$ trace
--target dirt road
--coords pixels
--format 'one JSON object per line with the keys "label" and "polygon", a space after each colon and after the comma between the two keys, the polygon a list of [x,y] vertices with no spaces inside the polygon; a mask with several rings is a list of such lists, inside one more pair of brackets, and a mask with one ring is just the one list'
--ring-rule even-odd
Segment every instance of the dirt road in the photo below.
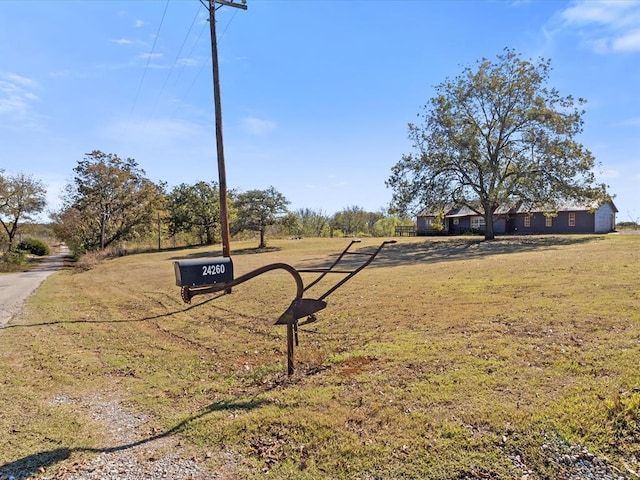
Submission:
{"label": "dirt road", "polygon": [[49,275],[62,268],[64,259],[69,253],[67,247],[62,247],[60,253],[51,256],[44,259],[42,263],[36,268],[28,272],[0,274],[0,329],[11,321],[16,315],[20,314],[25,301],[40,285]]}

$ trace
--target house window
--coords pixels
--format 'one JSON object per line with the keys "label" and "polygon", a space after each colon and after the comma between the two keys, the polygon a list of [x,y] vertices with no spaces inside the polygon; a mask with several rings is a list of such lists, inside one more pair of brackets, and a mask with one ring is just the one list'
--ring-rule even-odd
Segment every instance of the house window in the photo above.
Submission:
{"label": "house window", "polygon": [[545,226],[548,227],[552,227],[552,217],[548,216],[546,217],[545,218]]}
{"label": "house window", "polygon": [[575,212],[569,212],[568,215],[568,226],[573,227],[575,227],[576,223]]}
{"label": "house window", "polygon": [[484,230],[485,228],[485,221],[484,217],[480,216],[475,216],[471,218],[471,229],[474,230]]}
{"label": "house window", "polygon": [[459,223],[459,218],[453,218],[453,223],[454,225],[458,225]]}
{"label": "house window", "polygon": [[531,225],[531,217],[530,215],[526,215],[524,218],[524,227],[530,227]]}

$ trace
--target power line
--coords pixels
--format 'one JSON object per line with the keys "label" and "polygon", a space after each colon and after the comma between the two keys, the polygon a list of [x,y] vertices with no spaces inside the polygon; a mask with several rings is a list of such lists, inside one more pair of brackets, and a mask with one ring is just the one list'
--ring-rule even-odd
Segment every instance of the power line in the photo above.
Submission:
{"label": "power line", "polygon": [[[203,23],[199,33],[188,54],[187,53],[187,58],[192,58],[194,50],[200,43],[200,39],[205,31],[207,26],[207,21],[203,22]],[[183,64],[180,69],[175,79],[171,88],[171,91],[174,91],[177,84],[185,68],[185,64]]]}
{"label": "power line", "polygon": [[233,15],[227,24],[225,28],[218,38],[218,41],[221,41],[229,27],[233,21],[238,11],[239,10],[234,10]]}
{"label": "power line", "polygon": [[176,55],[172,64],[169,72],[165,78],[165,80],[158,94],[151,110],[150,116],[152,118],[159,100],[163,93],[176,64],[179,59],[183,49],[194,25],[200,13],[199,8],[195,14],[190,26]]}
{"label": "power line", "polygon": [[[195,85],[203,70],[207,66],[211,66],[211,58],[209,57],[206,61],[202,63],[197,73],[191,82],[189,86],[183,95],[182,94],[181,100],[185,100]],[[239,10],[234,10],[232,17],[229,20],[222,33],[218,37],[218,41],[222,40],[226,32],[233,21],[238,11]],[[190,57],[201,36],[205,30],[206,24],[205,24],[202,29],[198,38],[191,51],[189,55]],[[176,107],[171,117],[172,118],[174,117],[179,107]]]}
{"label": "power line", "polygon": [[132,116],[136,106],[137,102],[149,65],[151,59],[155,50],[156,43],[168,8],[169,0],[167,0],[165,6],[160,23],[157,30],[152,46],[151,52],[148,56],[141,80],[136,93],[130,114],[130,118]]}

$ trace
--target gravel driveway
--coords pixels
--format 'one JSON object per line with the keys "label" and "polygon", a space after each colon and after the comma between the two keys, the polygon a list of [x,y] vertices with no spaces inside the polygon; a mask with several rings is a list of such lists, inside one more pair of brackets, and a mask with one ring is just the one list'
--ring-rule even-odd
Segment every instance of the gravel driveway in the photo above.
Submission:
{"label": "gravel driveway", "polygon": [[20,313],[26,300],[40,285],[48,276],[62,268],[64,262],[64,258],[69,255],[68,247],[63,246],[58,254],[46,257],[39,266],[32,270],[27,272],[0,274],[0,329],[4,326]]}

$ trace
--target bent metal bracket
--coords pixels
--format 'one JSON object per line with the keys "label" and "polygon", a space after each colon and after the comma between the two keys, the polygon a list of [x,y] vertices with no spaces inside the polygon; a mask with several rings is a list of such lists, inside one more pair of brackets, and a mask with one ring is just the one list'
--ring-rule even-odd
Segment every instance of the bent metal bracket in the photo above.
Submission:
{"label": "bent metal bracket", "polygon": [[[263,266],[237,278],[233,278],[233,265],[231,258],[225,257],[206,258],[194,260],[181,260],[174,262],[176,285],[181,287],[181,295],[184,302],[189,304],[194,296],[222,292],[229,293],[233,287],[272,270],[282,269],[290,273],[296,284],[296,296],[284,313],[279,317],[275,325],[287,325],[287,373],[291,376],[294,372],[294,345],[298,346],[298,326],[316,321],[316,313],[327,306],[326,298],[372,262],[385,246],[397,242],[393,240],[386,240],[371,252],[351,251],[351,246],[361,242],[354,238],[329,267],[323,268],[297,269],[285,263],[276,263]],[[345,276],[318,298],[304,298],[304,293],[329,274],[341,274]],[[364,261],[354,268],[344,269],[338,268],[348,255],[357,255],[362,257]],[[300,273],[315,273],[320,274],[305,287]],[[303,322],[298,321],[306,317]]]}

